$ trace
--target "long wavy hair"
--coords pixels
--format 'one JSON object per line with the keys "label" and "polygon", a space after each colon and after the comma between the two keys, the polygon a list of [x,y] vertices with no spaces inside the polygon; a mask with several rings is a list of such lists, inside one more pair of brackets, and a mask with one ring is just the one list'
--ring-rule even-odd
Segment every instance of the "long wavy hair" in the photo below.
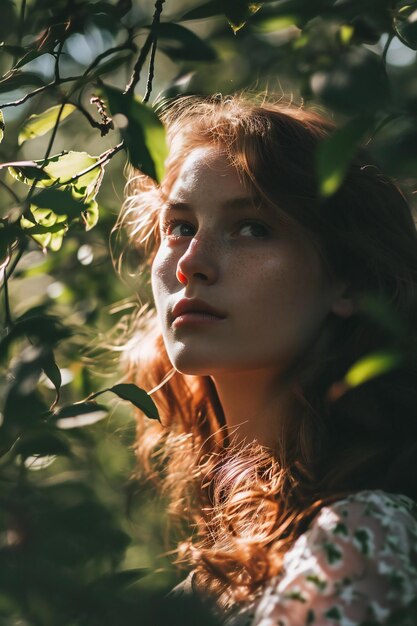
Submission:
{"label": "long wavy hair", "polygon": [[[327,200],[319,197],[315,165],[318,145],[333,130],[333,123],[321,115],[291,104],[252,101],[242,96],[218,97],[181,97],[168,104],[162,114],[170,147],[165,177],[160,186],[137,170],[131,173],[125,202],[116,229],[124,228],[144,270],[150,267],[159,243],[158,215],[186,155],[195,147],[210,146],[221,148],[250,191],[294,223],[316,243],[324,265],[348,285],[356,306],[353,316],[342,318],[330,313],[323,327],[286,376],[294,400],[292,412],[280,421],[278,438],[271,450],[254,442],[238,446],[226,429],[222,409],[210,378],[183,375],[171,367],[152,307],[138,319],[123,356],[128,378],[151,392],[160,410],[161,425],[138,414],[137,453],[142,471],[160,483],[171,499],[170,512],[185,523],[185,538],[179,546],[179,558],[195,568],[195,585],[211,593],[223,608],[252,597],[265,581],[279,572],[284,554],[307,528],[321,507],[344,495],[368,488],[404,493],[417,500],[417,402],[415,362],[410,355],[417,308],[417,236],[409,205],[401,192],[361,150],[355,158],[340,189]],[[341,383],[347,371],[365,355],[383,350],[402,354],[395,368],[350,389]]]}

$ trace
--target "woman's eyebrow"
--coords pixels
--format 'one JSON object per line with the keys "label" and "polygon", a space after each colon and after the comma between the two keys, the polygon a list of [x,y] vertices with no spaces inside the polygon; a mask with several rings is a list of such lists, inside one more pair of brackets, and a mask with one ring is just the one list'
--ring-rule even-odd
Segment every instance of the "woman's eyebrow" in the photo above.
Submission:
{"label": "woman's eyebrow", "polygon": [[[247,208],[254,208],[256,205],[256,200],[251,196],[244,196],[240,197],[236,197],[228,199],[221,203],[221,208],[228,210],[241,210]],[[166,211],[189,211],[193,209],[192,205],[188,203],[180,201],[174,200],[167,200],[164,204],[163,209]]]}

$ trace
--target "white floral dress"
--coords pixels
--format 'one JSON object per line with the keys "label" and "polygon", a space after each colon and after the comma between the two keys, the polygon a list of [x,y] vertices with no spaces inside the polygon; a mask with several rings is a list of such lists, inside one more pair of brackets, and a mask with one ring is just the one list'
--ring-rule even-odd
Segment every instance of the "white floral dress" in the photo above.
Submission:
{"label": "white floral dress", "polygon": [[[396,626],[396,614],[417,600],[417,506],[409,497],[377,491],[362,491],[322,508],[310,527],[285,555],[282,574],[270,580],[253,601],[240,605],[226,617],[225,626],[374,626],[388,622]],[[414,620],[412,616],[404,624],[417,626],[417,607]]]}

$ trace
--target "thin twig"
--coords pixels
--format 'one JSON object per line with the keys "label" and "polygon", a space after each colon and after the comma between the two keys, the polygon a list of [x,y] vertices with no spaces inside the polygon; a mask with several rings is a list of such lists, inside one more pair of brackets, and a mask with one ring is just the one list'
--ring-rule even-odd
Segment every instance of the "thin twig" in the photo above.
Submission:
{"label": "thin twig", "polygon": [[124,94],[132,94],[140,79],[140,75],[150,50],[151,50],[151,56],[146,93],[145,98],[149,99],[152,88],[152,83],[154,72],[154,63],[156,48],[158,27],[160,22],[160,18],[165,0],[156,0],[155,5],[155,10],[152,21],[150,31],[141,50],[133,71],[129,84],[125,88]]}
{"label": "thin twig", "polygon": [[113,53],[121,50],[132,49],[132,45],[124,44],[104,52],[96,58],[93,62],[85,71],[82,75],[60,78],[38,88],[17,100],[5,103],[0,105],[0,108],[3,109],[11,107],[20,106],[33,97],[49,89],[60,86],[62,84],[70,82],[76,82],[83,78],[86,78],[89,72],[97,65],[99,61]]}
{"label": "thin twig", "polygon": [[155,55],[156,55],[158,36],[158,29],[161,15],[163,7],[165,0],[156,0],[155,7],[155,11],[152,24],[151,29],[153,36],[153,40],[151,53],[149,67],[147,84],[146,91],[143,102],[148,102],[152,91],[152,86],[154,75]]}
{"label": "thin twig", "polygon": [[85,117],[89,123],[92,127],[100,130],[101,136],[105,136],[109,131],[112,127],[113,123],[110,117],[107,122],[99,122],[95,120],[92,116],[85,108],[81,103],[69,102],[75,106]]}
{"label": "thin twig", "polygon": [[138,59],[134,67],[132,75],[130,80],[124,91],[125,95],[133,93],[136,86],[140,79],[140,74],[147,57],[152,45],[153,37],[152,31],[150,31],[143,45],[139,54]]}
{"label": "thin twig", "polygon": [[64,38],[60,41],[56,55],[55,62],[54,72],[55,78],[55,82],[58,83],[60,82],[60,71],[59,64],[64,44],[65,44],[66,38]]}
{"label": "thin twig", "polygon": [[157,38],[155,37],[152,44],[152,48],[151,53],[149,67],[147,84],[146,91],[143,101],[144,103],[148,102],[152,91],[152,86],[154,74],[154,69],[155,57],[157,46]]}
{"label": "thin twig", "polygon": [[49,83],[38,88],[32,92],[30,92],[21,98],[17,100],[0,105],[1,110],[5,108],[19,106],[24,103],[31,98],[51,88],[56,87],[64,83],[69,82],[73,82],[79,80],[81,76],[72,77],[62,78],[58,81],[55,80]]}
{"label": "thin twig", "polygon": [[46,161],[50,155],[55,138],[58,130],[60,119],[62,115],[64,109],[67,102],[66,98],[64,98],[61,104],[54,126],[46,151],[44,156],[43,161]]}
{"label": "thin twig", "polygon": [[6,273],[6,269],[4,269],[3,280],[4,291],[5,307],[5,323],[6,327],[11,327],[13,323],[12,320],[11,316],[9,296],[8,287],[8,278]]}

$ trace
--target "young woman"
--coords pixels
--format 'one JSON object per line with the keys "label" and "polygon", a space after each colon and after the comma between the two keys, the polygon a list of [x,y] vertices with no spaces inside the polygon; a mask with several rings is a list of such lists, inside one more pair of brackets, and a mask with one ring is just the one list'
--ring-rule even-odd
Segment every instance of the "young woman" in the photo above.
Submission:
{"label": "young woman", "polygon": [[[411,335],[417,309],[417,236],[408,204],[398,189],[363,155],[357,157],[338,192],[325,201],[318,195],[315,168],[316,148],[333,126],[314,112],[288,105],[250,102],[241,97],[202,99],[184,96],[170,105],[163,114],[170,145],[165,177],[160,187],[138,172],[133,178],[120,221],[128,230],[130,240],[149,263],[157,315],[147,315],[145,331],[137,334],[126,352],[132,380],[151,391],[160,409],[162,425],[138,417],[138,453],[143,467],[161,480],[172,501],[172,512],[188,520],[188,539],[180,545],[180,555],[190,563],[192,572],[182,589],[213,599],[227,625],[275,626],[383,624],[417,597],[417,447],[416,382]],[[361,358],[383,350],[392,366],[355,387],[345,375]]]}

